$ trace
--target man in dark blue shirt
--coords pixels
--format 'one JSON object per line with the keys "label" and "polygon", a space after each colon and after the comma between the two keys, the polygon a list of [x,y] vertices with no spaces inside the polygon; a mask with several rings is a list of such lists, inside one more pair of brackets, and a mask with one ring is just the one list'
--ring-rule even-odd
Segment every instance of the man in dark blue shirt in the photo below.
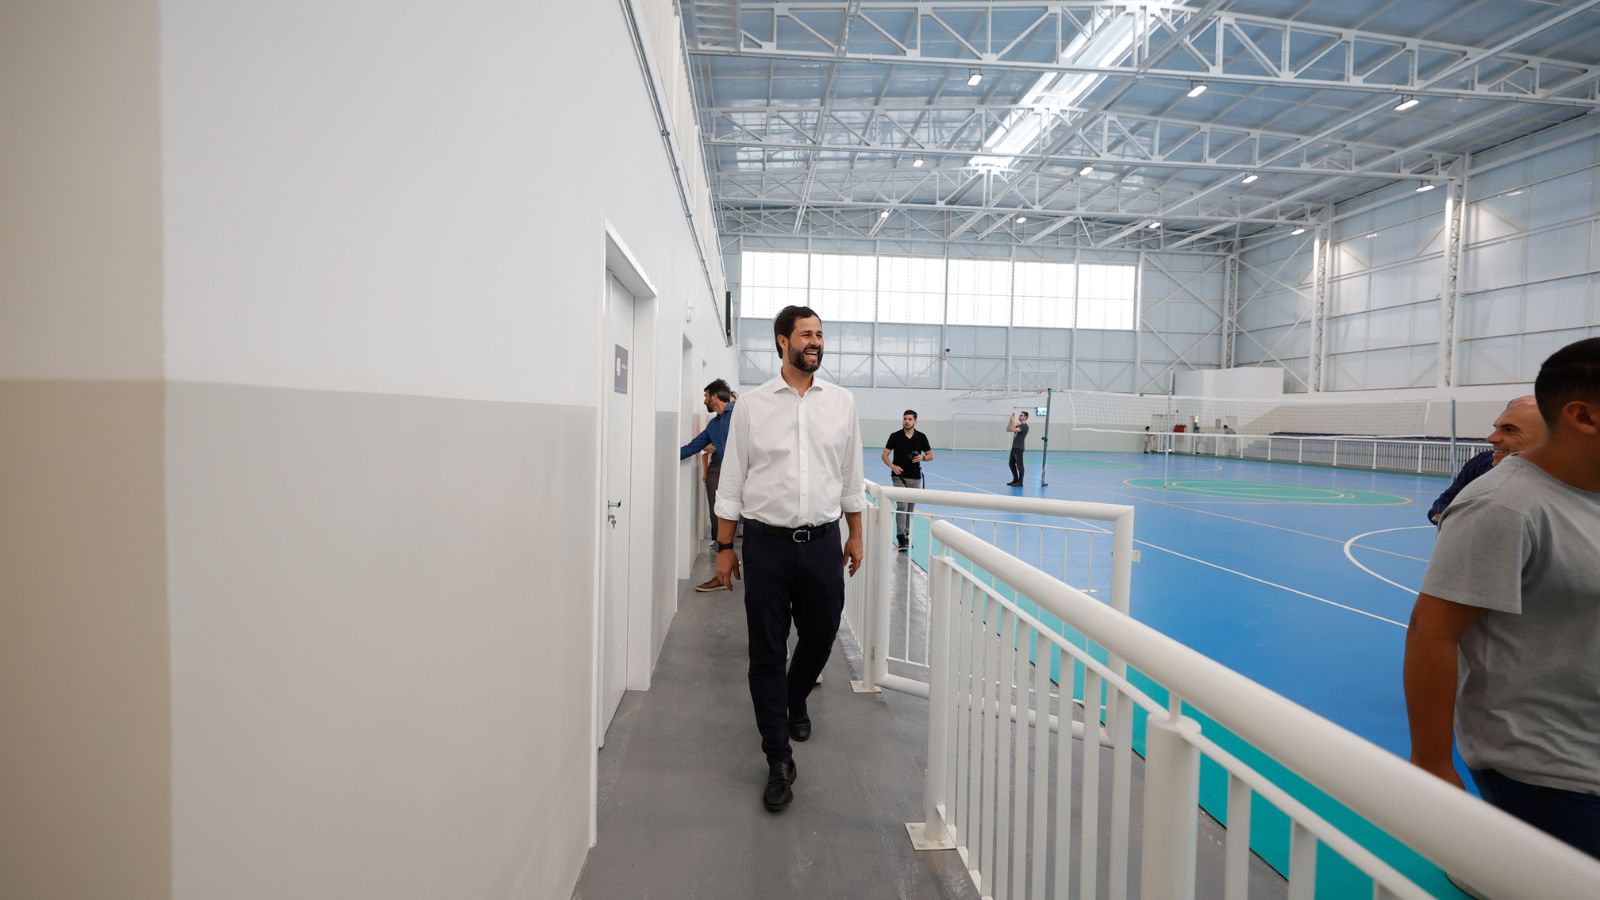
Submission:
{"label": "man in dark blue shirt", "polygon": [[[712,544],[716,539],[716,516],[714,511],[722,461],[734,407],[730,386],[722,379],[716,379],[704,388],[704,407],[715,416],[698,435],[680,448],[680,460],[694,456],[709,444],[714,450],[705,474],[705,481],[712,532]],[[695,587],[697,591],[705,592],[726,589],[731,590],[731,586],[714,575],[711,580]]]}
{"label": "man in dark blue shirt", "polygon": [[1547,437],[1547,430],[1534,397],[1530,395],[1513,399],[1497,419],[1487,440],[1493,448],[1474,456],[1465,463],[1449,487],[1435,500],[1428,513],[1429,522],[1437,525],[1440,517],[1461,491],[1470,483],[1490,470],[1508,456],[1542,445]]}

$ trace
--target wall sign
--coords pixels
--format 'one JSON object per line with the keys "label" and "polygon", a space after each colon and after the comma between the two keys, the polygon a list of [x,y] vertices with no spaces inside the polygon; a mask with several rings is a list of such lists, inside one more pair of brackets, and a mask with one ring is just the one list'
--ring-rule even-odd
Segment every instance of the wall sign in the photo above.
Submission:
{"label": "wall sign", "polygon": [[621,345],[615,345],[614,374],[614,392],[621,394],[627,394],[629,385],[629,350]]}

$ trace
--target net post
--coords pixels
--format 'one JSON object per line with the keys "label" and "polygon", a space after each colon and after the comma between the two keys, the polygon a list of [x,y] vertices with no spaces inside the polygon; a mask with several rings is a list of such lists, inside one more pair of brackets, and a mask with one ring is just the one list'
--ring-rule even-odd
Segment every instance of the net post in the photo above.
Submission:
{"label": "net post", "polygon": [[1048,486],[1047,478],[1049,431],[1052,423],[1051,412],[1051,402],[1054,390],[1046,387],[1045,391],[1047,399],[1044,426],[1041,447],[1040,486]]}

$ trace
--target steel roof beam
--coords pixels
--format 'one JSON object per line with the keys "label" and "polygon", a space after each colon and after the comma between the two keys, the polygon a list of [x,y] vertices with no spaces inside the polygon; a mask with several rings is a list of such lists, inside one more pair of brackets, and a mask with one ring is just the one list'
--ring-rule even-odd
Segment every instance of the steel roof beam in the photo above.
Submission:
{"label": "steel roof beam", "polygon": [[[1230,12],[1215,13],[1199,30],[1185,27],[1194,11],[1159,0],[1078,0],[1074,2],[1031,2],[935,3],[895,0],[848,2],[746,2],[741,3],[742,39],[738,48],[700,42],[690,47],[690,53],[778,59],[842,59],[850,61],[964,68],[981,67],[987,71],[1075,72],[1117,77],[1200,79],[1215,83],[1263,84],[1470,99],[1505,100],[1586,108],[1600,108],[1600,66],[1511,52],[1512,48],[1554,23],[1540,22],[1485,49],[1419,38]],[[1084,16],[1104,7],[1134,11],[1135,52],[1120,64],[1088,65],[1062,59]],[[826,41],[804,20],[821,15],[860,18],[866,28],[882,31],[884,18],[911,16],[931,27],[917,28],[904,42],[891,42],[880,49],[845,48]],[[962,13],[985,18],[999,10],[1035,11],[1040,19],[1026,28],[1033,39],[1054,42],[1047,59],[1025,58],[1030,51],[1019,41],[990,33],[967,40],[952,33],[946,19]],[[1163,50],[1169,42],[1184,50],[1169,67],[1147,67],[1139,57],[1141,49]],[[1600,0],[1582,0],[1553,17],[1556,24],[1600,5]],[[1373,66],[1367,54],[1374,54],[1386,64]]]}

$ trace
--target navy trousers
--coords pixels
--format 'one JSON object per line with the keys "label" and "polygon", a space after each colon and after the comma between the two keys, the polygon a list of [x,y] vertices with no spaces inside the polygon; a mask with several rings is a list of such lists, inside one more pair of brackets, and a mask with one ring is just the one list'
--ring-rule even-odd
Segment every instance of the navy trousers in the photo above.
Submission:
{"label": "navy trousers", "polygon": [[[840,624],[844,600],[843,554],[837,521],[812,532],[810,540],[799,544],[788,536],[771,534],[752,521],[746,525],[743,547],[744,594],[749,642],[749,687],[763,749],[769,763],[793,759],[787,730],[790,719],[807,716],[806,699],[830,655]],[[785,660],[791,623],[799,638],[786,672]]]}
{"label": "navy trousers", "polygon": [[1471,774],[1483,799],[1505,812],[1596,858],[1600,858],[1600,796],[1529,784],[1512,779],[1494,770],[1472,770]]}

